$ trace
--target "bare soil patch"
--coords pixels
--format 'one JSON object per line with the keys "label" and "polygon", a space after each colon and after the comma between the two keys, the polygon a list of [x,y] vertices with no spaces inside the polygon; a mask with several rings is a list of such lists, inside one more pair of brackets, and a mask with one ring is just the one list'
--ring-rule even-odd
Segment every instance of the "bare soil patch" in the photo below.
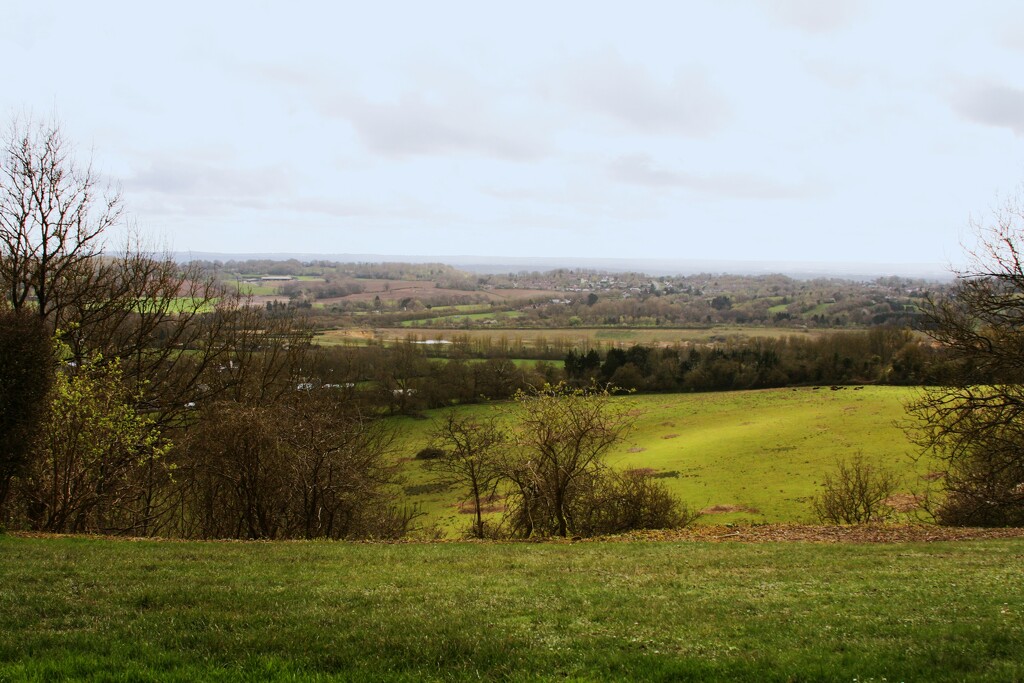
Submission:
{"label": "bare soil patch", "polygon": [[[504,512],[506,508],[503,496],[492,496],[481,501],[481,512],[486,514]],[[459,514],[475,514],[476,512],[473,501],[469,499],[458,502],[455,506]]]}
{"label": "bare soil patch", "polygon": [[921,501],[919,497],[910,493],[899,493],[891,496],[884,501],[884,504],[898,512],[911,512],[920,508]]}
{"label": "bare soil patch", "polygon": [[718,504],[699,510],[703,514],[719,514],[743,512],[753,514],[760,514],[759,510],[755,508],[740,505],[722,504]]}

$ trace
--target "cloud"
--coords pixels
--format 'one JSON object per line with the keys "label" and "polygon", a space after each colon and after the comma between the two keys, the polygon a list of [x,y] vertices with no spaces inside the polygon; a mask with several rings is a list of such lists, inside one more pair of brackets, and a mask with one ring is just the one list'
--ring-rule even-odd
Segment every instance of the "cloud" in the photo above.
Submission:
{"label": "cloud", "polygon": [[537,138],[520,129],[518,125],[502,119],[489,109],[485,98],[448,99],[432,103],[418,93],[404,94],[395,102],[374,102],[353,97],[341,97],[331,109],[334,115],[348,119],[361,139],[368,148],[381,154],[394,157],[425,155],[473,154],[515,161],[532,160],[543,155],[544,147]]}
{"label": "cloud", "polygon": [[728,101],[711,83],[703,70],[696,68],[678,70],[669,81],[659,82],[642,66],[627,63],[614,51],[569,65],[546,89],[556,97],[565,97],[577,105],[611,118],[633,129],[648,133],[671,133],[689,137],[706,137],[720,129],[731,118],[731,109]]}
{"label": "cloud", "polygon": [[133,207],[146,215],[188,215],[223,216],[235,209],[265,210],[273,206],[275,198],[285,196],[294,187],[287,171],[283,167],[241,168],[213,158],[220,155],[198,152],[190,157],[163,157],[148,161],[124,178],[122,185],[130,196]]}
{"label": "cloud", "polygon": [[423,76],[429,69],[414,70],[405,88],[389,96],[364,94],[347,79],[316,72],[279,65],[249,65],[245,69],[248,74],[276,86],[284,85],[298,91],[321,115],[349,123],[361,141],[369,150],[388,157],[472,155],[517,161],[538,159],[546,154],[546,145],[536,125],[531,125],[501,108],[512,99],[508,91],[485,88],[464,74],[445,73],[443,78]]}
{"label": "cloud", "polygon": [[683,188],[710,195],[738,199],[795,199],[811,197],[820,194],[822,189],[807,183],[796,185],[780,183],[770,179],[743,173],[735,173],[707,176],[658,168],[649,156],[640,154],[620,157],[612,162],[609,167],[610,177],[620,182],[654,188]]}
{"label": "cloud", "polygon": [[996,127],[1008,128],[1018,136],[1024,135],[1024,90],[1007,86],[990,84],[971,84],[960,87],[950,98],[950,106],[961,118],[973,122]]}
{"label": "cloud", "polygon": [[837,31],[850,25],[863,13],[864,7],[862,0],[776,0],[764,4],[774,16],[781,22],[809,33],[825,33]]}
{"label": "cloud", "polygon": [[286,190],[290,185],[287,172],[283,168],[273,167],[258,169],[246,169],[226,166],[203,161],[166,158],[153,161],[124,180],[125,187],[131,191],[152,192],[169,195],[198,195],[210,197],[262,197]]}

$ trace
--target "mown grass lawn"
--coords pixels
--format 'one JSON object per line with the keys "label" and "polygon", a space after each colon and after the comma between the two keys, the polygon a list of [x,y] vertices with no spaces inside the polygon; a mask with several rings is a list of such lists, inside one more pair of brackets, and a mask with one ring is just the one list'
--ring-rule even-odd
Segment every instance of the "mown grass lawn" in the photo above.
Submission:
{"label": "mown grass lawn", "polygon": [[691,542],[494,544],[190,543],[63,538],[0,537],[0,680],[479,680],[1012,681],[1024,678],[1024,540],[918,544],[830,545],[805,543],[721,544]]}

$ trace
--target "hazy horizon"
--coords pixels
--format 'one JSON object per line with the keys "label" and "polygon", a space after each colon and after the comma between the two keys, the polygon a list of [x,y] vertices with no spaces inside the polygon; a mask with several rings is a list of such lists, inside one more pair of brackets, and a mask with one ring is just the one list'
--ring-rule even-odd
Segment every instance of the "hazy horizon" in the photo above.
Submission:
{"label": "hazy horizon", "polygon": [[97,169],[123,185],[127,207],[145,236],[176,251],[472,255],[487,257],[609,258],[814,264],[960,264],[972,217],[981,220],[1024,179],[1024,5],[1004,0],[975,5],[871,0],[807,0],[641,3],[571,2],[493,6],[455,2],[342,5],[303,1],[286,6],[180,2],[170,11],[159,6],[15,0],[6,4],[0,43],[9,62],[0,107],[7,117],[57,118],[84,158],[91,152]]}
{"label": "hazy horizon", "polygon": [[611,272],[633,272],[656,276],[692,275],[701,273],[743,275],[761,275],[780,274],[799,279],[826,277],[857,280],[868,280],[880,277],[894,276],[941,281],[953,280],[954,275],[948,266],[914,263],[898,264],[847,262],[743,261],[720,259],[652,259],[561,257],[496,257],[484,255],[441,255],[257,252],[213,252],[181,251],[172,253],[176,259],[183,262],[192,260],[217,261],[273,260],[278,261],[293,259],[303,262],[330,261],[341,263],[440,263],[471,272],[495,274],[529,271],[543,271],[565,268]]}

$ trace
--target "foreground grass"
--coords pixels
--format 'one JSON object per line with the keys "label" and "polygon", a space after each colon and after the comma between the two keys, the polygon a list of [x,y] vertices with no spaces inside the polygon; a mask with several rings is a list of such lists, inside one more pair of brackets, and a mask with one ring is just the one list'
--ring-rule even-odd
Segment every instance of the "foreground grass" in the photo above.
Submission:
{"label": "foreground grass", "polygon": [[0,536],[0,680],[83,678],[99,680],[322,679],[357,680],[495,679],[646,680],[949,680],[1008,681],[1024,679],[1024,542],[1017,540],[891,545],[652,543],[363,545],[332,543],[190,543],[18,538]]}

